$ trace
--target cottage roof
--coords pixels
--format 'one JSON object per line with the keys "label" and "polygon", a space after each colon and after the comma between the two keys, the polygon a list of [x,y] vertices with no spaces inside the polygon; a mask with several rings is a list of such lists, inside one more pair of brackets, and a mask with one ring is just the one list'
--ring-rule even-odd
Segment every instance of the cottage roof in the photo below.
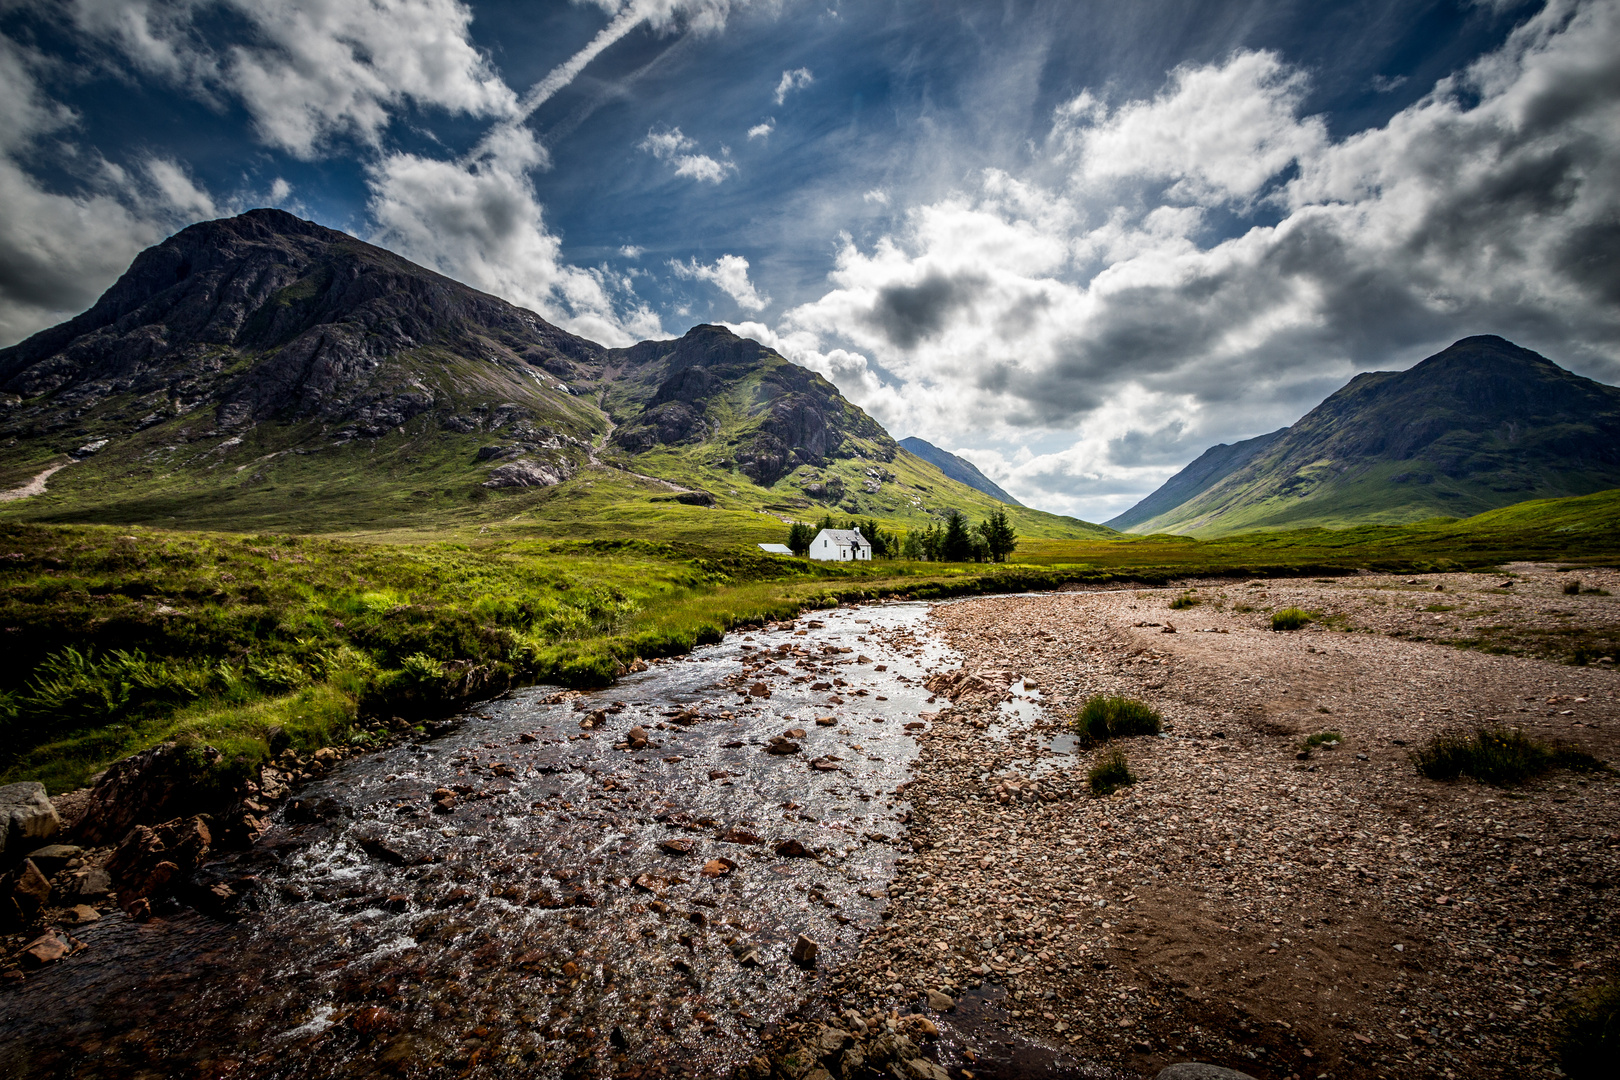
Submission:
{"label": "cottage roof", "polygon": [[792,551],[788,546],[777,543],[761,543],[756,546],[766,553],[782,555],[793,555]]}
{"label": "cottage roof", "polygon": [[815,540],[820,541],[824,540],[837,546],[844,546],[854,548],[870,548],[870,542],[860,534],[858,530],[843,530],[823,529],[818,534]]}

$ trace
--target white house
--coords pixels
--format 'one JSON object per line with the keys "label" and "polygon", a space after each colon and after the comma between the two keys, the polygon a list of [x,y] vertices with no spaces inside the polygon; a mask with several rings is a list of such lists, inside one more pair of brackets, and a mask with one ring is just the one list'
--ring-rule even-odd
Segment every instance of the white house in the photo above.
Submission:
{"label": "white house", "polygon": [[858,527],[851,530],[822,529],[817,535],[809,548],[809,558],[813,560],[836,561],[871,560],[872,550],[870,542],[863,537]]}

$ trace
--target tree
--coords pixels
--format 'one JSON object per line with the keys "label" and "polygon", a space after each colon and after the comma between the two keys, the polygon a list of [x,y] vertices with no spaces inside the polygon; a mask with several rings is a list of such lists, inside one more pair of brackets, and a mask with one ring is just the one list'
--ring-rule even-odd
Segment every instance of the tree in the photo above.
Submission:
{"label": "tree", "polygon": [[896,539],[894,534],[883,530],[877,520],[868,518],[865,522],[859,523],[861,532],[871,545],[874,556],[889,558],[897,554],[896,547]]}
{"label": "tree", "polygon": [[908,560],[919,561],[926,559],[927,554],[923,544],[923,533],[918,530],[908,530],[900,547],[900,553],[901,557]]}
{"label": "tree", "polygon": [[795,555],[803,556],[807,554],[816,534],[816,530],[810,525],[806,523],[794,523],[790,528],[786,545],[792,550]]}
{"label": "tree", "polygon": [[991,559],[995,562],[1005,562],[1007,556],[1017,549],[1018,537],[1010,523],[1004,510],[998,508],[992,512],[988,518],[978,526],[978,531],[988,548]]}
{"label": "tree", "polygon": [[941,556],[944,561],[966,561],[973,555],[969,528],[965,516],[958,511],[952,510],[947,512],[944,534],[941,543]]}

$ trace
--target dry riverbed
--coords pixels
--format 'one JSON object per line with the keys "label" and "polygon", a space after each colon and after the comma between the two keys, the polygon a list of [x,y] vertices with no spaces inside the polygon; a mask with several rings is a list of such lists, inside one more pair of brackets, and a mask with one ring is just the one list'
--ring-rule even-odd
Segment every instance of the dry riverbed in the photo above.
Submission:
{"label": "dry riverbed", "polygon": [[[1617,975],[1610,888],[1620,880],[1620,790],[1615,773],[1554,773],[1518,791],[1426,780],[1409,764],[1408,749],[1441,730],[1497,721],[1570,742],[1613,762],[1620,737],[1620,679],[1610,664],[1579,667],[1411,639],[1432,603],[1482,611],[1504,632],[1560,622],[1576,604],[1586,626],[1614,626],[1620,599],[1562,591],[1569,576],[1523,566],[1507,590],[1498,575],[1358,576],[1334,581],[1194,582],[1200,605],[1170,610],[1183,588],[978,599],[935,608],[934,628],[964,659],[961,674],[945,681],[909,787],[915,856],[898,867],[890,917],[844,973],[840,1009],[891,1003],[914,1009],[929,989],[966,1000],[942,1015],[941,1064],[995,1074],[992,1039],[951,1038],[952,1017],[989,1007],[1009,1033],[1130,1077],[1188,1058],[1229,1064],[1261,1077],[1505,1077],[1557,1075],[1550,1048],[1558,1008],[1576,988]],[[1107,799],[1085,793],[1089,754],[1065,753],[1062,725],[1092,693],[1121,693],[1149,701],[1167,717],[1166,736],[1124,740],[1138,783]],[[1335,616],[1292,634],[1269,631],[1269,610],[1292,605]],[[1301,740],[1324,730],[1342,734],[1340,745],[1299,758]],[[1583,571],[1585,587],[1620,592],[1620,574]]]}

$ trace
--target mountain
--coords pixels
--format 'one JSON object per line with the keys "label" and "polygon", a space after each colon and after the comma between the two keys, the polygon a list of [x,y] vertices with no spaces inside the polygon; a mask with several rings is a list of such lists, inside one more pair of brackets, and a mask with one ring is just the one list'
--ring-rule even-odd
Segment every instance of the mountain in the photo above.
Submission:
{"label": "mountain", "polygon": [[[521,520],[564,536],[645,534],[652,520],[706,541],[720,530],[773,531],[791,515],[861,514],[904,526],[936,520],[948,508],[982,518],[996,503],[908,453],[824,378],[718,326],[698,326],[682,337],[611,349],[563,331],[538,316],[349,236],[276,210],[255,210],[234,218],[200,223],[145,251],[89,311],[0,352],[0,491],[16,490],[51,470],[44,492],[2,503],[5,518],[170,524],[231,529],[342,530]],[[1025,510],[1020,531],[1043,536],[1111,535],[1109,529]]]}
{"label": "mountain", "polygon": [[1620,389],[1575,375],[1543,357],[1494,335],[1465,338],[1405,371],[1362,373],[1291,427],[1275,435],[1244,463],[1178,501],[1172,488],[1191,467],[1140,504],[1158,512],[1132,522],[1128,531],[1215,534],[1267,527],[1326,526],[1467,516],[1528,500],[1581,495],[1620,486]]}
{"label": "mountain", "polygon": [[969,461],[935,446],[917,437],[908,437],[898,441],[899,445],[916,456],[934,465],[947,476],[1011,506],[1024,506],[991,480]]}
{"label": "mountain", "polygon": [[1162,515],[1187,502],[1235,472],[1272,444],[1289,429],[1282,429],[1233,444],[1219,444],[1210,448],[1148,496],[1123,513],[1104,523],[1112,528],[1125,532],[1140,523]]}

